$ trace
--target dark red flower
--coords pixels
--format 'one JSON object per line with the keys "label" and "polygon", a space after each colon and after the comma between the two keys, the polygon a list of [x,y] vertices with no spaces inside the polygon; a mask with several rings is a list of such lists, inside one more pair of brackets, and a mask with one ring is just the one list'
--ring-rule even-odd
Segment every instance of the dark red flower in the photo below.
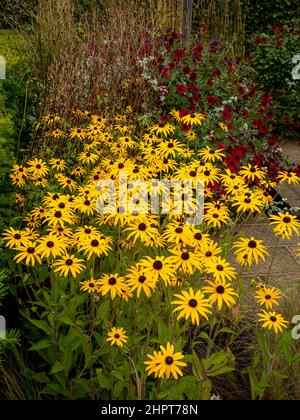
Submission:
{"label": "dark red flower", "polygon": [[180,95],[185,95],[186,93],[186,89],[183,85],[179,84],[177,87],[177,93],[182,94]]}
{"label": "dark red flower", "polygon": [[222,74],[220,70],[216,69],[218,70],[216,70],[212,73],[212,77],[215,78],[219,78],[221,75]]}
{"label": "dark red flower", "polygon": [[207,87],[211,88],[212,87],[214,86],[214,81],[211,79],[210,78],[207,82]]}
{"label": "dark red flower", "polygon": [[184,66],[182,70],[185,75],[189,75],[191,73],[191,69],[189,65],[188,64]]}
{"label": "dark red flower", "polygon": [[222,115],[224,120],[227,121],[229,121],[233,118],[232,117],[230,110],[227,108],[226,107],[223,111]]}

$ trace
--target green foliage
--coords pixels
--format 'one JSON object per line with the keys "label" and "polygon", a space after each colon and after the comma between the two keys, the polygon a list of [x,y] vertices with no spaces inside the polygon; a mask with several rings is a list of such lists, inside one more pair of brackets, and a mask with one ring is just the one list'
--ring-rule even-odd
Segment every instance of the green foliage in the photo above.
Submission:
{"label": "green foliage", "polygon": [[268,26],[273,25],[277,25],[281,23],[290,21],[300,16],[300,6],[298,0],[274,0],[270,1],[252,0],[244,0],[245,9],[246,25],[246,29],[248,33],[253,33],[265,31]]}
{"label": "green foliage", "polygon": [[300,80],[293,80],[292,73],[297,63],[293,63],[293,58],[300,53],[300,38],[299,33],[286,27],[279,27],[270,35],[262,34],[255,38],[256,46],[252,54],[252,59],[253,65],[258,73],[258,79],[261,86],[272,93],[275,99],[274,106],[279,128],[286,137],[288,127],[290,132],[297,137],[297,131],[296,129],[299,116],[300,98]]}

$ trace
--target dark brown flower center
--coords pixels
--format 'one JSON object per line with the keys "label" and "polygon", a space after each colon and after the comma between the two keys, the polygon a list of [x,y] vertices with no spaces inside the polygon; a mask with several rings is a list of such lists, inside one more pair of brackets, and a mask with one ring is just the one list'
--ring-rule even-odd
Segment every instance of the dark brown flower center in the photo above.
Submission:
{"label": "dark brown flower center", "polygon": [[250,241],[248,245],[249,247],[249,248],[253,249],[257,248],[257,242],[252,240],[253,241]]}
{"label": "dark brown flower center", "polygon": [[138,283],[144,284],[146,280],[146,277],[144,276],[140,276],[138,281],[140,282]]}
{"label": "dark brown flower center", "polygon": [[191,299],[189,302],[189,306],[192,308],[196,308],[198,305],[198,303],[196,299]]}
{"label": "dark brown flower center", "polygon": [[162,270],[163,266],[162,262],[160,261],[156,261],[153,265],[154,269],[159,271]]}
{"label": "dark brown flower center", "polygon": [[184,252],[183,254],[182,252],[181,258],[182,260],[187,261],[190,259],[190,254],[188,252]]}
{"label": "dark brown flower center", "polygon": [[69,259],[65,262],[67,266],[72,266],[73,264],[73,260]]}
{"label": "dark brown flower center", "polygon": [[167,357],[165,361],[166,361],[166,364],[170,366],[171,365],[174,363],[174,359],[171,357]]}
{"label": "dark brown flower center", "polygon": [[141,223],[138,228],[139,230],[143,232],[147,230],[147,228],[146,224],[142,223]]}
{"label": "dark brown flower center", "polygon": [[47,241],[47,247],[49,248],[53,248],[55,245],[53,241],[49,241],[48,243]]}
{"label": "dark brown flower center", "polygon": [[110,278],[109,281],[109,285],[113,286],[117,284],[117,282],[116,278]]}
{"label": "dark brown flower center", "polygon": [[98,240],[94,240],[91,242],[91,246],[94,247],[98,247],[99,245],[99,241]]}
{"label": "dark brown flower center", "polygon": [[270,321],[274,323],[278,322],[277,321],[277,318],[275,316],[271,316],[273,317],[270,317]]}
{"label": "dark brown flower center", "polygon": [[218,294],[224,294],[225,292],[225,288],[222,286],[218,286],[216,290]]}

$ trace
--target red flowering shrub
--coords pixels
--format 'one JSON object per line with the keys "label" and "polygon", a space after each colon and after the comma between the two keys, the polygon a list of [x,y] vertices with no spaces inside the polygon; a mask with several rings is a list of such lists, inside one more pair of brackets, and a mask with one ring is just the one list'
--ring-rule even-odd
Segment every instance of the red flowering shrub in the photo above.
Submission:
{"label": "red flowering shrub", "polygon": [[267,93],[259,92],[252,80],[252,74],[248,62],[244,62],[241,57],[229,58],[224,44],[217,39],[209,39],[205,30],[202,29],[191,45],[185,49],[178,34],[170,33],[151,41],[151,49],[148,45],[147,52],[140,60],[142,77],[151,85],[157,96],[157,103],[161,110],[161,117],[164,122],[174,115],[174,110],[178,111],[180,117],[195,113],[201,113],[206,117],[201,127],[196,129],[184,124],[177,117],[177,123],[182,125],[182,133],[195,132],[195,147],[201,147],[207,144],[214,144],[218,147],[224,149],[228,154],[226,161],[228,168],[235,172],[242,164],[251,162],[261,167],[267,167],[270,173],[276,173],[281,165],[281,153],[278,143],[279,137],[273,135],[275,123],[273,108],[273,98]]}

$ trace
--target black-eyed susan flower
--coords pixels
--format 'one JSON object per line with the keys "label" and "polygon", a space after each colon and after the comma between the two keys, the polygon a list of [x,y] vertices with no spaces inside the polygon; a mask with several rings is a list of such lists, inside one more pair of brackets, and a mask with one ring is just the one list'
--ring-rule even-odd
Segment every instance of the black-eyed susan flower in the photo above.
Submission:
{"label": "black-eyed susan flower", "polygon": [[172,263],[175,269],[183,273],[193,275],[197,270],[201,270],[203,264],[202,263],[200,255],[189,250],[185,249],[175,249],[169,251],[172,255],[170,258],[170,262]]}
{"label": "black-eyed susan flower", "polygon": [[204,265],[210,260],[214,259],[214,260],[222,253],[222,249],[219,245],[219,244],[214,241],[210,239],[209,239],[198,249],[199,255],[200,253],[201,260]]}
{"label": "black-eyed susan flower", "polygon": [[191,243],[193,236],[194,233],[191,226],[181,222],[177,221],[172,221],[172,222],[168,224],[163,234],[163,238],[167,240],[167,242],[177,245],[183,244],[187,245]]}
{"label": "black-eyed susan flower", "polygon": [[205,148],[201,149],[199,153],[198,154],[201,159],[205,162],[210,162],[214,163],[217,161],[222,161],[225,156],[225,155],[222,149],[214,149],[208,146]]}
{"label": "black-eyed susan flower", "polygon": [[300,182],[300,178],[295,172],[281,171],[280,171],[277,178],[279,182],[288,182],[289,185],[294,184],[294,185],[298,185]]}
{"label": "black-eyed susan flower", "polygon": [[34,158],[36,159],[31,160],[27,163],[28,167],[28,170],[33,176],[38,177],[42,177],[42,178],[48,174],[49,170],[49,168],[47,164],[40,159]]}
{"label": "black-eyed susan flower", "polygon": [[130,288],[132,292],[136,291],[138,293],[137,294],[138,299],[143,291],[147,297],[150,298],[152,294],[153,290],[155,290],[156,286],[156,284],[150,276],[150,275],[146,273],[139,267],[134,267],[130,269],[129,269],[126,277],[127,279],[127,284]]}
{"label": "black-eyed susan flower", "polygon": [[37,251],[42,259],[52,257],[56,258],[64,254],[68,246],[68,244],[60,238],[54,235],[49,235],[45,236],[38,241]]}
{"label": "black-eyed susan flower", "polygon": [[19,230],[15,230],[15,229],[11,227],[8,229],[6,229],[2,235],[3,240],[7,242],[5,246],[11,249],[21,247],[19,246],[26,245],[29,241],[27,232],[23,232]]}
{"label": "black-eyed susan flower", "polygon": [[155,284],[161,279],[168,285],[170,281],[170,279],[174,277],[174,269],[169,257],[158,256],[154,259],[150,257],[147,257],[139,262],[138,266],[139,265],[146,274],[150,276]]}
{"label": "black-eyed susan flower", "polygon": [[69,133],[70,138],[73,139],[77,139],[82,140],[86,138],[87,134],[85,130],[81,128],[72,128]]}
{"label": "black-eyed susan flower", "polygon": [[61,187],[66,189],[70,191],[75,191],[77,187],[77,183],[71,178],[67,176],[61,175],[58,177],[58,181]]}
{"label": "black-eyed susan flower", "polygon": [[156,227],[152,227],[151,221],[142,221],[138,220],[136,221],[128,224],[128,227],[123,231],[127,233],[127,239],[131,239],[132,240],[134,244],[138,241],[144,242],[145,243],[149,243],[149,240],[157,238],[159,236],[159,232]]}
{"label": "black-eyed susan flower", "polygon": [[256,297],[257,300],[260,306],[265,306],[267,310],[271,309],[275,306],[279,306],[279,300],[282,296],[282,292],[274,288],[266,287],[261,287],[261,288],[257,290]]}
{"label": "black-eyed susan flower", "polygon": [[88,164],[94,164],[99,158],[99,156],[95,153],[87,152],[83,152],[78,155],[78,160],[84,164],[90,165]]}
{"label": "black-eyed susan flower", "polygon": [[211,281],[207,281],[208,286],[203,287],[202,290],[204,293],[209,295],[208,302],[213,305],[217,302],[218,310],[221,310],[224,304],[230,308],[236,304],[236,300],[237,294],[230,284],[223,280],[217,280],[213,282]]}
{"label": "black-eyed susan flower", "polygon": [[171,140],[169,141],[160,143],[158,150],[163,156],[167,158],[171,157],[175,158],[179,153],[179,155],[182,153],[183,149],[183,145],[178,142],[180,141],[176,140]]}
{"label": "black-eyed susan flower", "polygon": [[115,299],[117,295],[121,296],[123,292],[121,291],[126,289],[125,278],[120,276],[119,274],[107,274],[102,276],[100,280],[97,282],[99,286],[99,290],[103,296],[104,296],[110,293],[111,299]]}
{"label": "black-eyed susan flower", "polygon": [[82,243],[79,243],[78,246],[79,250],[82,251],[87,257],[89,261],[93,256],[97,257],[101,257],[103,255],[108,255],[108,253],[111,248],[109,244],[109,239],[103,236],[101,237],[91,238]]}
{"label": "black-eyed susan flower", "polygon": [[152,126],[150,130],[151,134],[153,134],[157,136],[163,136],[167,137],[175,133],[176,127],[168,123],[161,123],[157,125]]}
{"label": "black-eyed susan flower", "polygon": [[228,215],[223,212],[215,210],[208,210],[205,215],[203,219],[207,225],[207,226],[216,228],[220,229],[223,225],[226,225],[229,221],[230,219],[229,215]]}
{"label": "black-eyed susan flower", "polygon": [[258,212],[256,213],[261,213],[261,207],[262,203],[260,199],[254,194],[250,192],[242,192],[242,194],[235,197],[233,197],[233,207],[237,207],[237,212],[240,213],[244,213],[249,212],[253,213]]}
{"label": "black-eyed susan flower", "polygon": [[266,173],[262,170],[256,165],[248,164],[247,166],[243,166],[240,171],[240,175],[246,179],[248,181],[253,182],[257,180],[262,180],[266,177]]}
{"label": "black-eyed susan flower", "polygon": [[56,272],[60,274],[65,277],[68,277],[70,274],[75,278],[84,270],[85,266],[85,261],[81,259],[77,258],[73,255],[66,254],[60,258],[53,263],[52,265],[54,268],[54,272]]}
{"label": "black-eyed susan flower", "polygon": [[36,263],[42,264],[41,258],[37,250],[37,245],[33,242],[29,242],[25,244],[18,246],[18,247],[14,249],[18,252],[14,259],[18,264],[24,261],[27,266],[35,266]]}
{"label": "black-eyed susan flower", "polygon": [[181,121],[184,125],[193,127],[194,126],[202,126],[203,122],[206,118],[203,114],[199,113],[191,113],[181,118]]}
{"label": "black-eyed susan flower", "polygon": [[243,259],[238,261],[244,261],[243,265],[247,265],[251,266],[254,260],[257,265],[260,259],[264,261],[269,254],[266,248],[263,244],[263,240],[258,240],[253,237],[249,238],[242,238],[235,242],[234,241],[233,247],[236,249],[235,254],[238,256],[243,255]]}
{"label": "black-eyed susan flower", "polygon": [[100,291],[100,287],[99,282],[98,282],[93,279],[79,283],[81,284],[81,291],[87,292],[87,293],[91,294],[95,294],[99,292]]}
{"label": "black-eyed susan flower", "polygon": [[300,223],[297,218],[297,216],[292,215],[288,212],[286,213],[280,213],[277,215],[270,216],[271,224],[271,225],[275,226],[274,231],[274,232],[276,236],[280,236],[284,239],[291,239],[294,233],[295,234],[299,236],[299,233]]}
{"label": "black-eyed susan flower", "polygon": [[208,259],[205,263],[205,269],[206,273],[211,274],[214,276],[215,280],[220,281],[232,281],[236,276],[236,272],[234,268],[230,266],[230,264],[225,260],[220,257],[218,257],[214,259]]}
{"label": "black-eyed susan flower", "polygon": [[[182,368],[187,366],[187,363],[183,362],[184,356],[181,352],[175,352],[175,346],[168,343],[166,347],[162,346],[160,348],[161,351],[157,353],[154,353],[154,357],[147,355],[150,360],[145,362],[145,364],[148,365],[148,374],[150,375],[154,373],[156,377],[161,378],[165,377],[168,381],[172,376],[177,380],[178,378],[183,376]],[[158,365],[155,367],[155,363]]]}
{"label": "black-eyed susan flower", "polygon": [[115,327],[108,333],[108,337],[107,342],[108,342],[112,345],[111,346],[117,345],[119,347],[123,347],[123,345],[127,343],[128,336],[127,338],[126,333],[127,332],[123,329],[125,328],[115,328]]}
{"label": "black-eyed susan flower", "polygon": [[145,363],[146,367],[146,371],[149,376],[153,374],[155,375],[155,378],[158,378],[158,370],[161,364],[162,351],[158,352],[154,351],[153,355],[149,354],[147,355],[148,359]]}
{"label": "black-eyed susan flower", "polygon": [[276,334],[280,333],[285,329],[288,327],[288,323],[281,314],[277,314],[276,312],[271,312],[263,311],[263,313],[259,313],[258,316],[259,318],[259,322],[263,324],[262,327],[265,329],[271,330],[273,329],[274,330]]}
{"label": "black-eyed susan flower", "polygon": [[49,225],[50,226],[55,227],[58,225],[64,226],[65,223],[70,224],[74,223],[74,218],[70,213],[69,211],[65,211],[60,209],[52,209],[47,212],[45,220]]}
{"label": "black-eyed susan flower", "polygon": [[188,291],[183,291],[182,294],[176,294],[175,296],[178,300],[173,301],[171,305],[177,305],[173,313],[179,312],[178,316],[178,320],[182,318],[187,319],[185,320],[191,319],[193,324],[200,325],[200,317],[202,317],[208,321],[208,315],[210,315],[212,306],[205,297],[201,291],[194,292],[194,291],[191,287]]}

